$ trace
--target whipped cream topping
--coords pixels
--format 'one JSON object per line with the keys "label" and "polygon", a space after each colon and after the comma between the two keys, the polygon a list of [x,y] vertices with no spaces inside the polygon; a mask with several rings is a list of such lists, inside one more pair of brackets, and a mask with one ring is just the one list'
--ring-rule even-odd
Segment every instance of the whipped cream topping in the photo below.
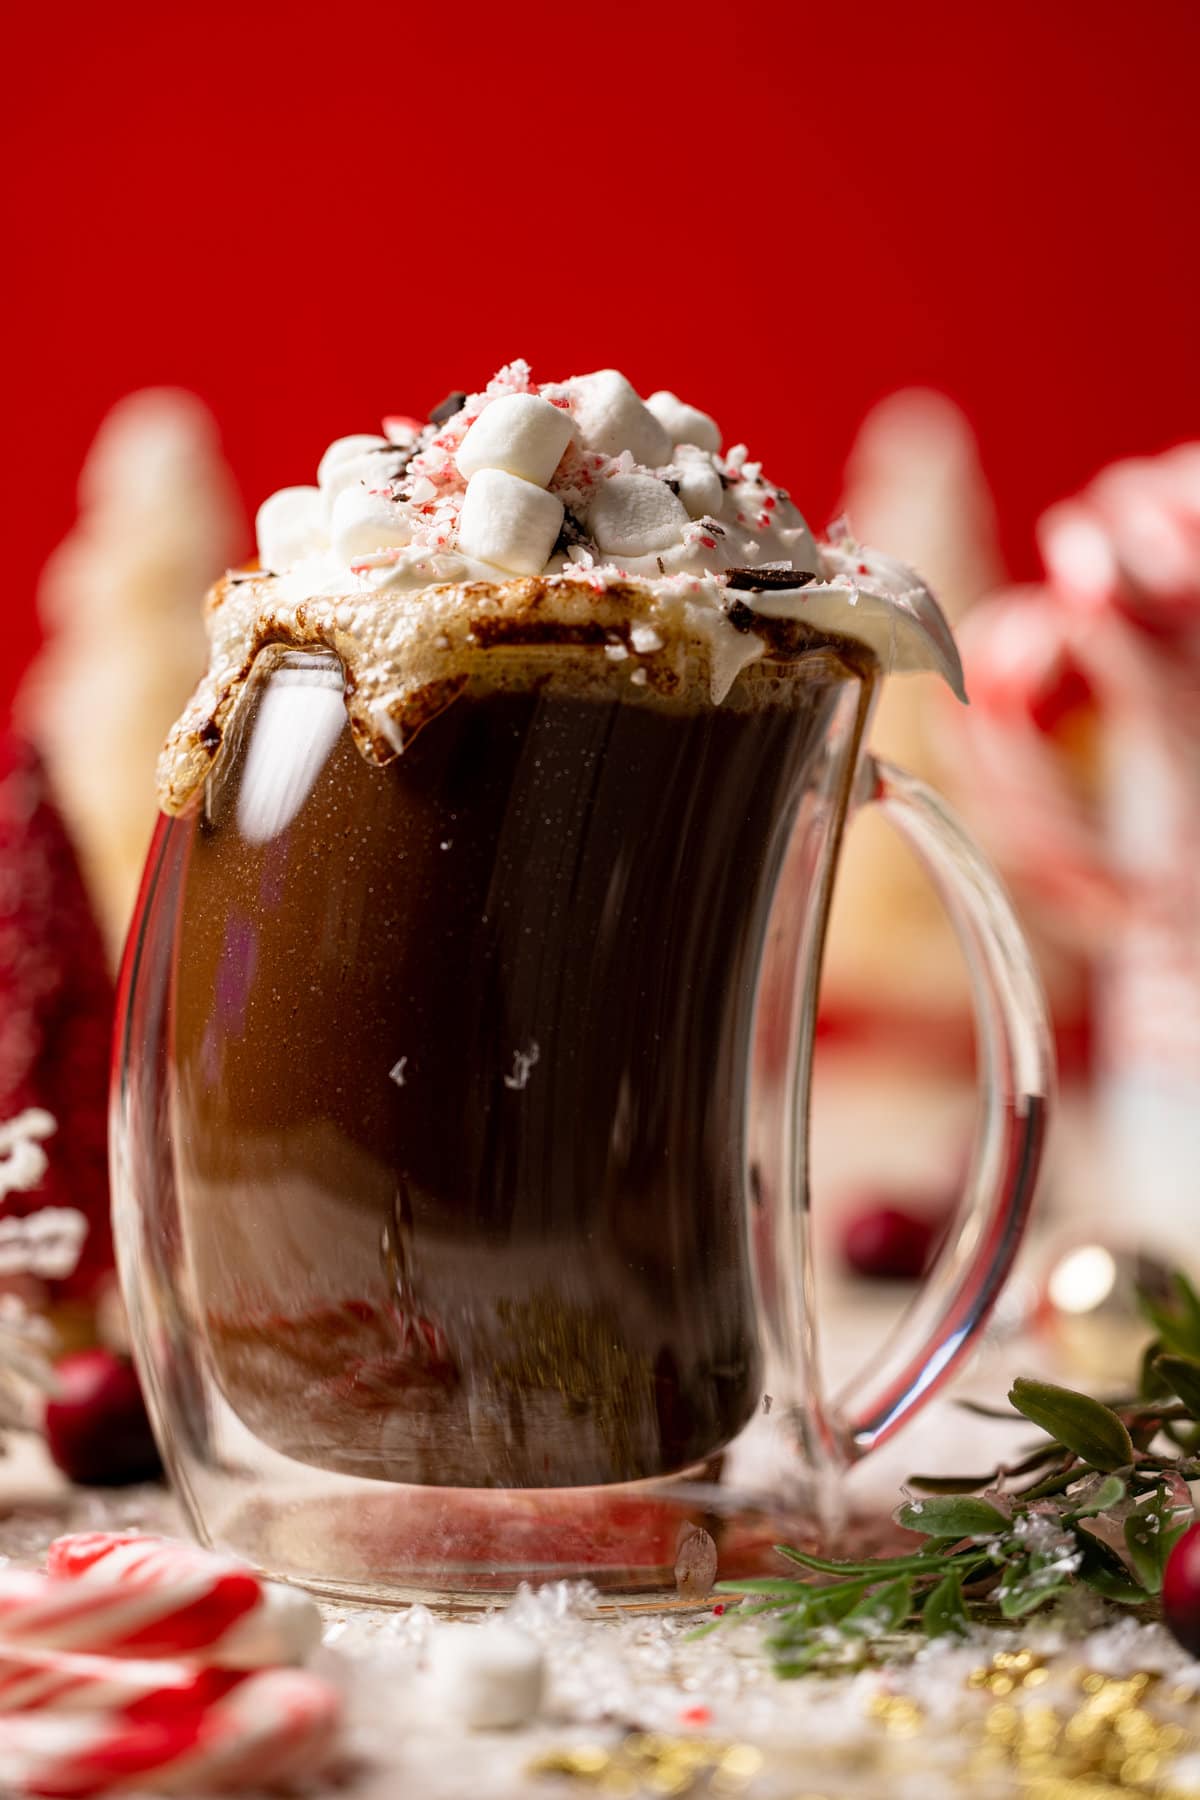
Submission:
{"label": "whipped cream topping", "polygon": [[[935,669],[962,695],[961,669],[948,626],[918,576],[893,559],[857,547],[844,530],[836,543],[820,546],[785,490],[771,482],[743,444],[722,453],[720,428],[707,415],[663,390],[643,401],[622,374],[609,370],[538,386],[524,360],[505,366],[479,393],[455,395],[425,424],[406,417],[386,418],[382,434],[340,438],[324,453],[315,487],[286,489],[268,499],[258,514],[259,560],[288,602],[538,575],[583,578],[598,588],[617,582],[685,582],[723,611],[731,586],[752,613],[800,619],[866,643],[888,670]],[[763,588],[755,590],[749,570],[764,570]]]}
{"label": "whipped cream topping", "polygon": [[258,652],[269,647],[329,650],[344,663],[351,724],[365,755],[384,762],[480,668],[481,646],[553,645],[603,656],[608,675],[668,696],[701,683],[720,705],[748,665],[840,637],[866,646],[884,671],[934,670],[965,699],[958,652],[946,621],[919,576],[895,559],[861,547],[842,524],[820,545],[785,490],[770,481],[742,444],[724,450],[716,422],[664,389],[645,400],[613,369],[538,386],[524,361],[508,364],[478,394],[454,394],[423,423],[401,415],[384,419],[382,432],[338,438],[322,457],[315,485],[282,489],[265,501],[256,518],[260,570],[230,574],[208,597],[209,669],[163,752],[158,789],[165,811],[182,811],[206,775]]}

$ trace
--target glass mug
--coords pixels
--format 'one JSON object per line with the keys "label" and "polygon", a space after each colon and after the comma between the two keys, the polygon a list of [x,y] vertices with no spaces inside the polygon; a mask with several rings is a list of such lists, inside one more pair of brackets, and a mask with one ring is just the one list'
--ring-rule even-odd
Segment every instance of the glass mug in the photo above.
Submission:
{"label": "glass mug", "polygon": [[[946,1380],[986,1318],[1015,1255],[1035,1184],[1052,1073],[1039,983],[1006,896],[935,795],[862,751],[879,671],[867,652],[821,639],[786,663],[751,663],[720,707],[654,694],[577,646],[496,647],[480,653],[465,690],[384,769],[369,766],[352,743],[336,658],[277,647],[261,653],[198,806],[157,828],[123,969],[113,1103],[115,1228],[137,1359],[170,1472],[195,1533],[279,1576],[343,1598],[483,1603],[525,1581],[584,1576],[612,1600],[698,1596],[710,1578],[763,1570],[772,1543],[834,1513],[845,1468],[895,1431]],[[839,1401],[827,1403],[818,1384],[806,1169],[809,1079],[821,950],[841,831],[854,804],[877,800],[924,857],[962,936],[977,995],[982,1122],[957,1228],[895,1339]]]}

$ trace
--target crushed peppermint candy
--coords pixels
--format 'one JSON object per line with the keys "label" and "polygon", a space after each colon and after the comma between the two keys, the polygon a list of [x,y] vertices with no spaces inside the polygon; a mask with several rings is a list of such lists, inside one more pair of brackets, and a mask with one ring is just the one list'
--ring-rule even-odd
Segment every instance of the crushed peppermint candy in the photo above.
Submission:
{"label": "crushed peppermint candy", "polygon": [[863,645],[883,671],[934,669],[964,698],[961,663],[949,628],[921,579],[901,562],[859,546],[840,524],[820,546],[791,500],[739,443],[723,453],[717,423],[664,389],[643,399],[615,369],[539,385],[526,362],[516,359],[475,392],[455,391],[423,422],[408,414],[385,414],[382,432],[337,438],[322,457],[314,485],[281,488],[257,513],[258,570],[231,572],[207,600],[210,664],[159,761],[159,801],[169,814],[186,808],[213,766],[259,653],[280,650],[329,653],[342,663],[352,733],[368,761],[387,762],[460,691],[488,645],[538,646],[592,659],[622,691],[681,695],[686,686],[723,705],[751,665],[767,657],[790,664],[811,649]]}

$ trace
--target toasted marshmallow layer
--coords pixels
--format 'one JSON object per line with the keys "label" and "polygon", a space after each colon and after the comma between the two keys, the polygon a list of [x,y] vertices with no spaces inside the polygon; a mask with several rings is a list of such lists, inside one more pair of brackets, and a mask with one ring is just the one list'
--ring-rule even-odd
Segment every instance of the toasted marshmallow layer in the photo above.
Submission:
{"label": "toasted marshmallow layer", "polygon": [[[525,362],[516,360],[450,412],[427,424],[393,416],[384,436],[356,435],[334,441],[318,469],[318,487],[326,497],[324,537],[313,502],[267,500],[260,514],[259,560],[289,601],[527,576],[573,574],[594,584],[693,577],[721,612],[732,571],[742,604],[768,618],[794,618],[867,644],[887,670],[935,669],[962,695],[962,675],[950,632],[918,576],[890,558],[859,550],[848,538],[821,550],[785,490],[770,482],[742,444],[721,453],[721,432],[711,417],[663,389],[644,401],[615,369],[538,386]],[[768,591],[752,590],[746,571],[769,569]]]}
{"label": "toasted marshmallow layer", "polygon": [[178,811],[210,765],[224,725],[258,650],[270,644],[332,649],[353,673],[352,723],[367,754],[384,761],[465,667],[498,619],[511,642],[599,633],[610,673],[663,692],[654,671],[706,668],[709,698],[720,705],[744,668],[765,655],[777,656],[788,625],[866,645],[884,671],[934,670],[964,697],[961,666],[950,628],[919,576],[894,559],[857,546],[843,526],[821,547],[784,489],[770,482],[742,444],[722,452],[720,430],[709,416],[663,389],[644,401],[617,370],[537,385],[524,361],[505,366],[478,394],[454,396],[425,424],[401,414],[384,419],[382,435],[358,434],[335,440],[319,463],[316,487],[284,489],[264,502],[258,516],[259,575],[232,577],[209,597],[210,671],[172,736],[159,775],[163,806]]}

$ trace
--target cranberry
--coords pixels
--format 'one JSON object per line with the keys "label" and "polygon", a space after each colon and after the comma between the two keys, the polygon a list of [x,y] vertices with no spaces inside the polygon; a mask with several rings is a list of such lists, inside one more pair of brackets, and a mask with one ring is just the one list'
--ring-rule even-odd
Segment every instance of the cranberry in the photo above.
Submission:
{"label": "cranberry", "polygon": [[1184,1648],[1194,1657],[1200,1657],[1200,1522],[1189,1528],[1174,1546],[1167,1561],[1162,1592],[1163,1611],[1167,1625]]}
{"label": "cranberry", "polygon": [[946,1216],[916,1212],[886,1196],[878,1196],[865,1203],[854,1212],[844,1230],[842,1248],[846,1264],[857,1274],[872,1279],[917,1280],[928,1267],[946,1224]]}
{"label": "cranberry", "polygon": [[55,1368],[60,1392],[47,1403],[45,1414],[46,1441],[53,1461],[69,1479],[81,1484],[115,1486],[151,1479],[161,1474],[161,1463],[135,1370],[129,1360],[104,1349],[90,1349],[64,1357]]}

